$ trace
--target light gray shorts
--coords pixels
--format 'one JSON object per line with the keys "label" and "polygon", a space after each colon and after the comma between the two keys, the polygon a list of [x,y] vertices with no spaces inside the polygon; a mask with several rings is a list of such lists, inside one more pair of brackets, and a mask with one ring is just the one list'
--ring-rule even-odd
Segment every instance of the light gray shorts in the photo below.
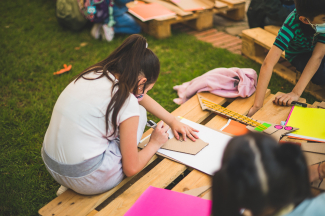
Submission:
{"label": "light gray shorts", "polygon": [[[86,195],[92,195],[105,192],[111,189],[117,185],[123,180],[124,176],[122,165],[119,138],[110,142],[105,152],[100,155],[77,164],[64,164],[56,161],[47,154],[43,147],[41,153],[46,168],[53,178],[60,184],[75,191],[75,192]],[[146,110],[140,105],[140,116],[137,137],[139,142],[143,133],[147,119]]]}

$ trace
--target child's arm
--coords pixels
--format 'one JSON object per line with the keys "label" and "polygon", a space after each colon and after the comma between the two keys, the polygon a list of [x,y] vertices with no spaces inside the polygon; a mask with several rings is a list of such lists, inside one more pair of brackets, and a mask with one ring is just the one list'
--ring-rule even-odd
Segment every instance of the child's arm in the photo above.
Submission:
{"label": "child's arm", "polygon": [[299,80],[294,88],[291,93],[281,95],[275,98],[274,103],[280,105],[288,106],[290,105],[292,101],[298,100],[301,95],[308,84],[320,66],[321,62],[325,55],[325,44],[321,43],[318,42],[315,47],[313,53],[304,70]]}
{"label": "child's arm", "polygon": [[274,45],[273,45],[270,50],[265,59],[261,67],[257,86],[255,99],[253,107],[250,109],[247,116],[251,117],[252,116],[263,106],[264,96],[265,98],[265,93],[269,84],[275,64],[279,61],[280,57],[281,57],[282,51],[281,49]]}
{"label": "child's arm", "polygon": [[168,126],[164,126],[162,122],[158,123],[155,129],[152,134],[149,142],[146,147],[142,150],[138,152],[137,143],[137,128],[139,120],[139,116],[134,116],[136,117],[131,117],[122,122],[119,127],[120,142],[120,146],[122,157],[122,168],[125,175],[129,177],[134,175],[141,171],[144,167],[158,150],[168,139],[168,133],[166,133],[169,128]]}
{"label": "child's arm", "polygon": [[194,133],[199,131],[187,125],[182,123],[179,121],[152,98],[146,94],[145,94],[143,99],[140,101],[140,105],[141,105],[148,111],[163,121],[170,126],[177,140],[178,138],[179,140],[179,134],[177,133],[181,133],[183,136],[184,141],[186,140],[186,136],[188,136],[192,141],[196,141],[194,139],[199,137]]}

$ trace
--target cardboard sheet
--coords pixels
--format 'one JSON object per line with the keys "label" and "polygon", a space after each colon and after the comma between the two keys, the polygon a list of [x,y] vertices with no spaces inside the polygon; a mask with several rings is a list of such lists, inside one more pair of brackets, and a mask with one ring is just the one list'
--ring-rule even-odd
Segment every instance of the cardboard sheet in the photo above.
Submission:
{"label": "cardboard sheet", "polygon": [[204,186],[197,188],[189,190],[188,190],[182,193],[194,196],[198,196],[197,197],[199,196],[212,187],[211,185],[208,185]]}
{"label": "cardboard sheet", "polygon": [[[182,122],[200,131],[197,134],[203,141],[209,144],[198,153],[196,155],[192,155],[173,151],[162,149],[158,150],[158,154],[159,153],[175,160],[181,163],[194,168],[205,173],[209,175],[213,175],[216,171],[220,169],[221,165],[221,162],[224,150],[230,139],[232,138],[231,135],[227,135],[222,132],[217,131],[196,123],[183,118],[181,121]],[[140,145],[146,138],[141,141]],[[173,137],[172,133],[171,135]]]}
{"label": "cardboard sheet", "polygon": [[304,151],[312,152],[316,153],[325,154],[325,143],[317,143],[303,142],[305,143],[301,143],[301,149]]}
{"label": "cardboard sheet", "polygon": [[172,16],[176,16],[176,13],[173,12],[161,5],[157,3],[151,3],[149,4],[140,4],[134,7],[132,7],[128,9],[129,13],[130,13],[138,18],[143,22],[154,19],[168,17]]}
{"label": "cardboard sheet", "polygon": [[[209,144],[200,139],[198,139],[194,142],[188,138],[186,139],[188,140],[184,141],[182,135],[180,135],[180,139],[178,140],[174,137],[168,140],[161,148],[162,149],[163,149],[180,152],[194,155],[201,151],[202,149],[208,145]],[[142,148],[147,145],[148,141],[149,143],[150,136],[149,136],[139,144],[139,147]],[[171,131],[168,132],[171,133]]]}
{"label": "cardboard sheet", "polygon": [[157,188],[149,186],[146,191],[142,194],[130,209],[126,212],[125,216],[167,216],[178,216],[182,215],[191,216],[198,216],[196,215],[205,216],[209,216],[211,213],[212,201],[189,195],[165,189]]}
{"label": "cardboard sheet", "polygon": [[295,127],[299,128],[300,129],[289,134],[288,135],[288,136],[315,141],[321,142],[325,142],[325,109],[311,108],[306,108],[295,106],[293,106],[291,111],[288,117],[287,122],[286,124]]}
{"label": "cardboard sheet", "polygon": [[233,120],[229,119],[226,125],[222,128],[220,130],[227,133],[237,136],[243,135],[249,132],[249,130],[245,127],[247,126],[243,124]]}
{"label": "cardboard sheet", "polygon": [[323,180],[324,181],[317,180],[311,183],[311,187],[323,190],[325,190],[325,181]]}
{"label": "cardboard sheet", "polygon": [[316,153],[310,152],[308,152],[304,151],[303,153],[306,159],[307,164],[308,166],[311,165],[324,161],[325,161],[325,155],[323,154]]}

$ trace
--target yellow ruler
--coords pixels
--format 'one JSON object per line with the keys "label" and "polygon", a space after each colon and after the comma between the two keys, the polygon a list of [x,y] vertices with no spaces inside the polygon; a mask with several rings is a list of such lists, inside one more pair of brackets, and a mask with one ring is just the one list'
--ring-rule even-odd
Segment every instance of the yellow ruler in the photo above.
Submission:
{"label": "yellow ruler", "polygon": [[264,130],[268,128],[261,123],[251,118],[235,112],[230,110],[207,99],[203,97],[198,94],[198,97],[202,110],[209,110],[235,120],[240,122],[246,125],[250,125],[250,126],[259,128],[262,130]]}

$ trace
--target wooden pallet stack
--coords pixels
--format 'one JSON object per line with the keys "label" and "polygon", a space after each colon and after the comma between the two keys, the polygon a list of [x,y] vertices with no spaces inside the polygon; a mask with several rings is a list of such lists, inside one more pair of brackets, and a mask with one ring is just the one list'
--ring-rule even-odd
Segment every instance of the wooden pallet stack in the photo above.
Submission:
{"label": "wooden pallet stack", "polygon": [[[268,51],[272,47],[276,37],[280,28],[281,27],[275,26],[266,26],[265,29],[259,28],[255,28],[251,29],[243,30],[242,35],[242,53],[253,60],[261,64],[262,64],[266,56]],[[294,67],[291,66],[289,62],[285,60],[285,52],[283,52],[281,56],[281,60],[276,64],[274,68],[274,72],[291,83],[295,85],[300,77],[301,75],[301,71],[297,71]],[[305,91],[309,93],[321,101],[325,101],[325,86],[314,85],[311,81],[306,88]]]}
{"label": "wooden pallet stack", "polygon": [[[168,17],[154,19],[142,23],[139,19],[135,18],[145,32],[159,39],[166,38],[171,36],[171,25],[178,23],[183,23],[199,31],[213,27],[213,18],[214,14],[221,15],[234,20],[240,20],[244,19],[245,15],[245,0],[196,0],[205,4],[205,9],[198,10],[192,11],[186,11],[181,8],[175,4],[171,1],[167,0],[143,0],[143,2],[148,3],[156,3],[160,4],[166,8],[176,13],[177,15]],[[126,5],[129,7],[133,7],[135,6],[134,2]]]}
{"label": "wooden pallet stack", "polygon": [[[155,155],[149,162],[146,168],[135,176],[124,179],[119,185],[107,192],[102,194],[90,196],[86,196],[78,194],[69,189],[61,195],[57,197],[39,210],[39,214],[45,216],[61,215],[90,216],[113,215],[115,216],[124,215],[146,189],[150,186],[161,188],[168,188],[174,191],[183,192],[211,184],[211,176],[166,158]],[[226,118],[214,114],[209,111],[203,111],[201,107],[197,96],[196,95],[171,113],[175,116],[182,116],[187,119],[204,125],[210,128],[217,130],[221,129],[227,122]],[[259,120],[278,124],[286,119],[292,107],[275,106],[272,101],[280,92],[273,96],[269,89],[266,93],[263,108],[256,113],[253,118]],[[247,98],[228,99],[214,95],[210,93],[199,93],[200,95],[217,104],[225,106],[228,109],[241,114],[246,115],[254,103],[255,95]],[[325,155],[309,152],[305,152],[306,158],[309,165],[317,163],[325,160]],[[150,129],[144,133],[143,138],[148,136],[153,131]],[[315,104],[309,106],[317,107],[320,103],[316,102]],[[319,190],[314,189],[314,194],[318,194]],[[299,102],[307,102],[302,97]],[[177,179],[182,179],[176,181],[176,185],[171,183]],[[212,191],[208,191],[199,197],[203,196]]]}

